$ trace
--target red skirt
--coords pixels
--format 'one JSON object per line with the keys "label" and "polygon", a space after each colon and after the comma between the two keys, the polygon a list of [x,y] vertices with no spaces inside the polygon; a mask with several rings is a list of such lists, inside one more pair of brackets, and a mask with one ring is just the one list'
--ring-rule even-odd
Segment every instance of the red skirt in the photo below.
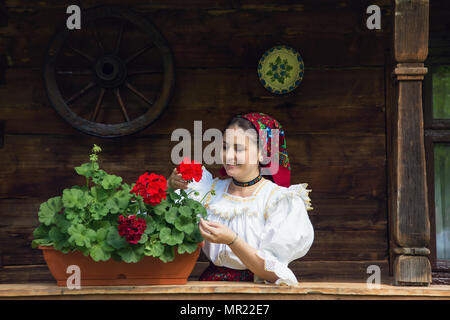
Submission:
{"label": "red skirt", "polygon": [[221,266],[217,266],[212,263],[210,264],[201,275],[199,279],[201,281],[247,281],[254,282],[254,273],[247,269],[241,270],[232,269],[230,268]]}

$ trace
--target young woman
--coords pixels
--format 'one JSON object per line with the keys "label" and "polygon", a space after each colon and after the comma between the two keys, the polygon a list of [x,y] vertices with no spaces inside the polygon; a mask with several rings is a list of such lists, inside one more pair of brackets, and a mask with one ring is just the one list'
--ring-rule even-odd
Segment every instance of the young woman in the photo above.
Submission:
{"label": "young woman", "polygon": [[[282,285],[294,285],[298,283],[295,275],[288,267],[289,262],[304,256],[312,245],[314,238],[314,231],[307,212],[312,209],[306,183],[290,185],[290,166],[287,152],[285,135],[279,122],[266,114],[254,112],[234,117],[228,123],[224,133],[222,157],[224,165],[220,174],[230,177],[225,179],[213,178],[212,174],[204,167],[201,181],[187,184],[174,169],[168,180],[168,187],[198,191],[198,197],[191,193],[190,197],[203,202],[208,214],[206,219],[201,219],[199,226],[202,235],[205,240],[204,252],[211,262],[209,266],[200,276],[200,280],[249,281],[271,283]],[[270,163],[262,165],[264,151],[271,158],[272,129],[278,129],[280,133],[275,145],[279,152],[279,168],[276,173],[272,171],[273,175],[261,176],[261,168],[270,166]],[[260,130],[266,130],[268,134],[262,151],[259,147]],[[247,129],[254,129],[254,135],[244,135]],[[215,195],[209,194],[204,198],[205,193],[214,189]]]}

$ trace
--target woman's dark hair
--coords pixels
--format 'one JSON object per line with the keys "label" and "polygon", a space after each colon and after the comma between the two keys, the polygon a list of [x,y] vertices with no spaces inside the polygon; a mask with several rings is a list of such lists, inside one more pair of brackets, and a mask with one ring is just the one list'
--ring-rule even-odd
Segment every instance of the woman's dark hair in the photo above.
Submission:
{"label": "woman's dark hair", "polygon": [[259,149],[259,134],[257,129],[253,124],[253,123],[245,118],[234,116],[229,120],[224,129],[223,132],[228,128],[232,126],[236,126],[244,130],[245,131],[251,129],[255,130],[257,138],[256,142]]}

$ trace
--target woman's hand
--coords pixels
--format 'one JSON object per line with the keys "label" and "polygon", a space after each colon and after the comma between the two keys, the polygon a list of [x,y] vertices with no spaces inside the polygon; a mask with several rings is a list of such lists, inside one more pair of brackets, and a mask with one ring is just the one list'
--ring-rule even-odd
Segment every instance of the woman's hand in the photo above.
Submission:
{"label": "woman's hand", "polygon": [[178,173],[176,168],[175,167],[167,181],[168,188],[169,187],[175,189],[187,189],[188,182],[187,182],[183,179],[181,174]]}
{"label": "woman's hand", "polygon": [[214,243],[220,243],[227,244],[231,242],[235,237],[237,233],[234,232],[226,226],[220,223],[211,221],[207,221],[201,218],[200,217],[199,229],[203,238],[208,241]]}

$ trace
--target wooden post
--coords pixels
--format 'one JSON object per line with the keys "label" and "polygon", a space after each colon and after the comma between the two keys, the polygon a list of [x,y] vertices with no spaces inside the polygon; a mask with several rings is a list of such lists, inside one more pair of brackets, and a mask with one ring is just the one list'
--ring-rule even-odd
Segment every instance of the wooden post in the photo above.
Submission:
{"label": "wooden post", "polygon": [[394,74],[398,82],[397,91],[397,106],[396,123],[394,123],[395,138],[394,145],[394,157],[396,193],[394,197],[393,227],[392,229],[396,246],[392,249],[396,256],[394,262],[394,280],[396,285],[427,285],[431,283],[431,265],[427,256],[430,252],[427,247],[430,237],[430,226],[428,210],[423,122],[422,93],[422,81],[428,69],[423,66],[428,53],[429,7],[429,0],[395,0],[394,37],[394,52],[396,63]]}

